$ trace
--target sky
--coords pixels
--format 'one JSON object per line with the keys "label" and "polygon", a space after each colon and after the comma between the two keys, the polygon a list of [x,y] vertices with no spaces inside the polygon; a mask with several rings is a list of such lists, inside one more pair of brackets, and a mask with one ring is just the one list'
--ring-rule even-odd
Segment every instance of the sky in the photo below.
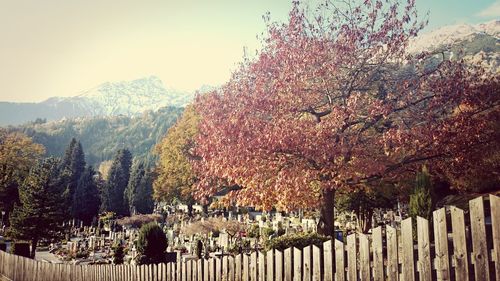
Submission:
{"label": "sky", "polygon": [[[266,30],[262,15],[269,11],[273,20],[285,22],[292,0],[198,0],[105,0],[0,0],[0,101],[39,102],[53,96],[73,96],[107,81],[113,82],[137,79],[153,75],[158,76],[166,87],[182,90],[192,91],[205,84],[216,86],[225,83],[242,58],[245,46],[251,53],[260,47],[256,36]],[[428,31],[440,26],[459,23],[478,23],[500,18],[500,0],[416,0],[420,14],[430,13]]]}

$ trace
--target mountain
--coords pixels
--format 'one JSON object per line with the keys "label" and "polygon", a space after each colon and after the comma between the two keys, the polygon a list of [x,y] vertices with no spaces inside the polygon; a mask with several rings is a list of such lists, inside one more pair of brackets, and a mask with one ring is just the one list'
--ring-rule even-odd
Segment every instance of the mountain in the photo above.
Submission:
{"label": "mountain", "polygon": [[120,115],[116,116],[105,116],[83,117],[47,122],[40,120],[15,127],[9,126],[8,131],[20,131],[33,138],[34,141],[45,146],[46,150],[46,156],[53,156],[60,157],[73,137],[81,141],[85,154],[87,163],[96,166],[103,161],[110,160],[119,148],[129,148],[133,156],[151,163],[155,160],[151,152],[155,144],[165,135],[167,131],[176,121],[183,111],[183,108],[173,107],[164,107],[155,111],[149,110],[139,115],[131,116]]}
{"label": "mountain", "polygon": [[82,92],[78,95],[73,97],[53,97],[39,103],[22,103],[0,102],[0,126],[22,124],[36,119],[57,120],[64,118],[86,117],[99,116],[115,116],[119,115],[132,116],[138,115],[148,110],[154,111],[166,106],[182,107],[189,103],[194,97],[194,93],[180,91],[170,88],[165,88],[161,80],[154,76],[144,78],[131,81],[113,82],[115,83],[108,82],[86,91]]}
{"label": "mountain", "polygon": [[500,20],[495,20],[488,22],[474,25],[466,24],[461,24],[445,26],[430,32],[421,34],[410,42],[409,49],[409,53],[416,53],[424,51],[436,52],[445,51],[445,54],[453,59],[463,59],[475,64],[480,64],[489,69],[494,71],[498,71],[500,64]]}

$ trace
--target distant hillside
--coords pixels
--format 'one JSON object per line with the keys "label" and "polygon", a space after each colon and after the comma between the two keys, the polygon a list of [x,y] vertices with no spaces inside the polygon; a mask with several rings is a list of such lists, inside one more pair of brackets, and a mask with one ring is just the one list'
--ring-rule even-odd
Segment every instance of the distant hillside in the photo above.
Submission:
{"label": "distant hillside", "polygon": [[[154,111],[166,106],[183,107],[193,100],[194,93],[179,91],[165,87],[160,79],[154,76],[144,78],[131,81],[113,82],[115,83],[107,82],[73,97],[53,97],[39,103],[22,103],[0,102],[0,126],[11,125],[17,125],[32,121],[38,118],[45,119],[49,121],[58,120],[65,118],[103,116],[114,116],[118,115],[133,116],[139,115],[148,110]],[[200,93],[212,88],[208,86],[201,86]]]}
{"label": "distant hillside", "polygon": [[43,123],[42,121],[34,122],[17,127],[9,127],[9,130],[19,130],[32,137],[34,141],[45,146],[47,151],[47,156],[62,156],[66,147],[72,138],[74,137],[81,141],[86,157],[87,163],[97,166],[100,162],[111,159],[116,151],[120,148],[128,148],[134,156],[144,159],[150,162],[154,160],[151,154],[151,149],[175,122],[182,112],[183,108],[173,107],[165,107],[155,111],[148,111],[139,116],[131,117],[122,115],[118,116],[100,117],[88,117],[56,121]]}

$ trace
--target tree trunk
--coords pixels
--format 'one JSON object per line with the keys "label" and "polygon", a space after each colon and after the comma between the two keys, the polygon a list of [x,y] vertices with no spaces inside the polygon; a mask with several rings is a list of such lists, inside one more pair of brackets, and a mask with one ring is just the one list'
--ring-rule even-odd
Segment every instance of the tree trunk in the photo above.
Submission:
{"label": "tree trunk", "polygon": [[31,241],[31,250],[30,257],[33,259],[35,259],[35,254],[38,241],[38,239],[36,238]]}
{"label": "tree trunk", "polygon": [[334,238],[335,230],[334,223],[335,219],[334,214],[334,205],[335,189],[324,189],[322,195],[320,218],[318,225],[318,231],[320,234]]}

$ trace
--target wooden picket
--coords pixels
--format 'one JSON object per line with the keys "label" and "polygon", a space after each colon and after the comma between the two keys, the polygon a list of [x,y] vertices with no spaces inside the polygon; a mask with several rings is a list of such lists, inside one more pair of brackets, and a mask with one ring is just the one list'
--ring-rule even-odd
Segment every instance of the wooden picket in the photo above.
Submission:
{"label": "wooden picket", "polygon": [[[0,251],[0,280],[36,281],[40,280],[105,281],[112,280],[165,281],[262,281],[323,280],[327,281],[364,280],[418,280],[422,281],[439,280],[476,280],[481,281],[500,280],[500,197],[489,195],[489,206],[482,197],[471,200],[469,209],[470,224],[464,211],[455,207],[443,208],[433,212],[433,226],[431,230],[429,220],[420,217],[416,218],[416,233],[414,234],[413,221],[409,218],[402,221],[400,230],[390,226],[371,229],[371,234],[349,234],[345,242],[336,239],[327,241],[320,245],[313,245],[302,248],[288,248],[283,251],[277,250],[232,256],[212,257],[207,259],[185,260],[178,254],[177,261],[164,264],[138,265],[88,265],[52,264],[17,256]],[[491,227],[487,226],[491,220]]]}

